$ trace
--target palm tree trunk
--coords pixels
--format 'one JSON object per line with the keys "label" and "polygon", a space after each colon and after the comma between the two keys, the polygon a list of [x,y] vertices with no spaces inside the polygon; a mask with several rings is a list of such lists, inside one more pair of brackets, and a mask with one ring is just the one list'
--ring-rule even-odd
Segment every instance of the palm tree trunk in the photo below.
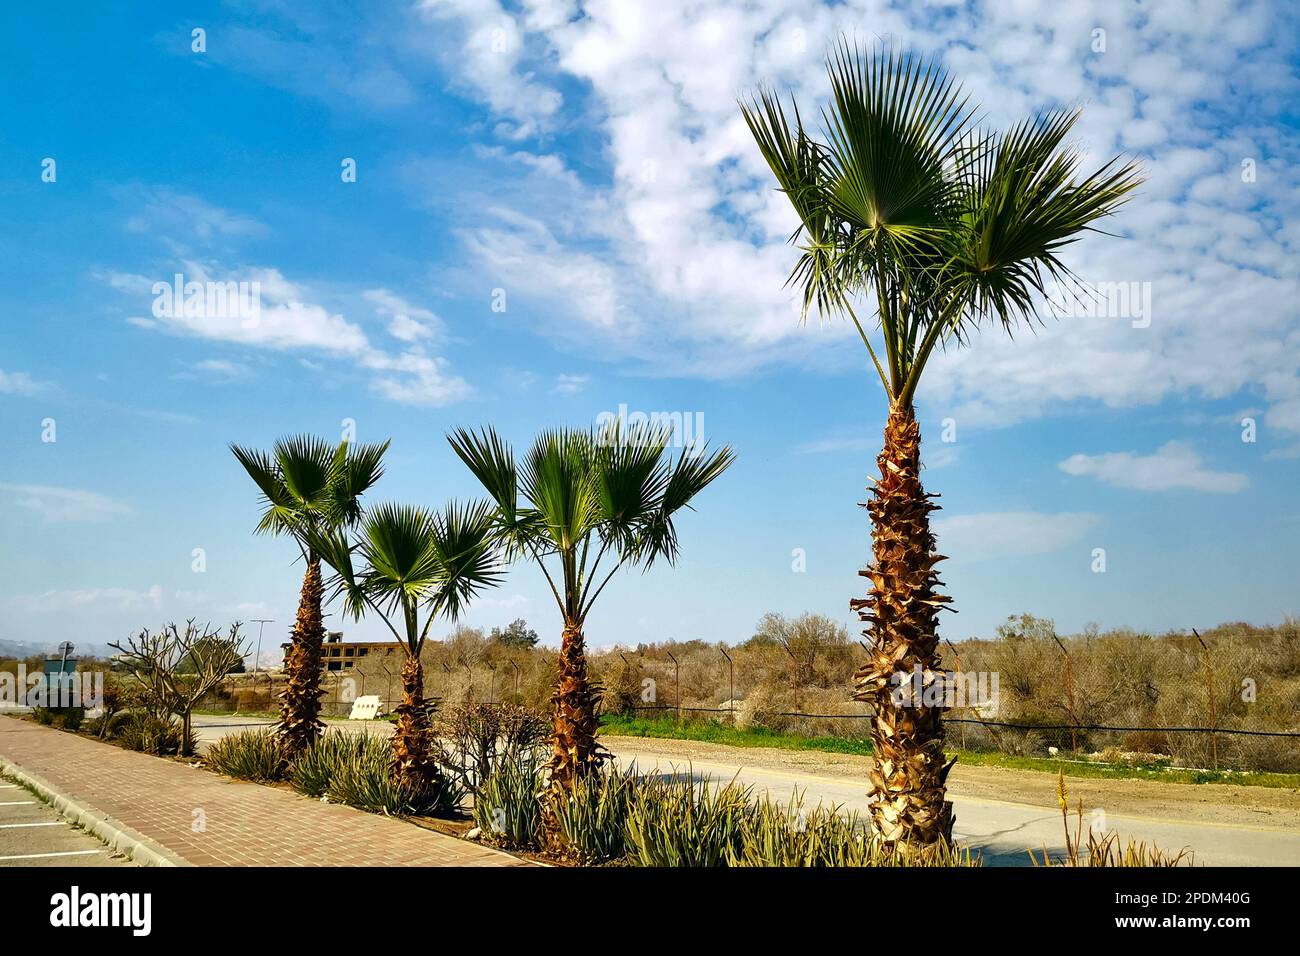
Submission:
{"label": "palm tree trunk", "polygon": [[417,789],[423,789],[432,783],[436,775],[436,769],[431,757],[430,722],[423,691],[423,668],[419,657],[408,652],[401,671],[403,701],[396,709],[397,718],[392,746],[393,750],[392,776],[394,780]]}
{"label": "palm tree trunk", "polygon": [[939,562],[928,514],[938,508],[924,491],[920,478],[920,432],[911,406],[892,406],[885,428],[883,449],[877,460],[880,472],[867,507],[872,518],[873,564],[859,573],[873,582],[867,598],[851,600],[850,605],[869,626],[863,632],[870,640],[869,658],[854,675],[854,699],[871,703],[873,752],[871,816],[876,831],[886,842],[922,846],[951,841],[952,803],[945,801],[945,780],[951,764],[944,765],[942,706],[926,706],[910,695],[918,672],[925,688],[941,678],[937,628],[938,610],[950,599],[936,592],[941,583],[933,567]]}
{"label": "palm tree trunk", "polygon": [[319,738],[324,728],[320,720],[322,643],[325,635],[322,612],[323,582],[319,559],[310,558],[303,582],[290,650],[285,662],[286,688],[281,694],[281,716],[278,729],[286,756],[289,760],[300,754]]}
{"label": "palm tree trunk", "polygon": [[581,776],[598,769],[605,756],[597,740],[598,725],[597,711],[601,697],[601,691],[590,683],[582,630],[578,624],[565,623],[558,667],[558,681],[553,700],[554,753],[550,765],[552,783],[558,788],[569,790]]}

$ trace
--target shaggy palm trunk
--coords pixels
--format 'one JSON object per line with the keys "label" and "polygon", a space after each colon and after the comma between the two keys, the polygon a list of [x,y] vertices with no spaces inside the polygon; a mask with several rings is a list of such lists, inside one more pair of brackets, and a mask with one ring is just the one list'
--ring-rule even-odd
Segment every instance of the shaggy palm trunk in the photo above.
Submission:
{"label": "shaggy palm trunk", "polygon": [[554,738],[554,752],[550,763],[551,779],[557,788],[571,789],[575,781],[587,773],[598,769],[604,756],[597,740],[597,711],[601,696],[600,690],[590,684],[583,635],[579,625],[568,623],[563,630],[556,691],[552,698]]}
{"label": "shaggy palm trunk", "polygon": [[923,846],[950,841],[953,821],[951,803],[945,800],[945,780],[951,764],[944,765],[941,694],[936,698],[933,690],[943,678],[938,650],[937,619],[940,608],[950,599],[937,593],[940,581],[934,567],[943,556],[937,555],[928,515],[938,508],[924,491],[920,478],[920,432],[912,407],[892,406],[885,429],[883,449],[877,460],[880,472],[867,507],[873,523],[873,564],[859,573],[873,582],[867,598],[852,600],[850,605],[869,626],[863,632],[869,639],[869,657],[854,675],[854,698],[872,704],[873,769],[870,813],[875,830],[887,843]]}
{"label": "shaggy palm trunk", "polygon": [[423,692],[423,669],[419,657],[408,653],[402,667],[401,678],[403,690],[403,701],[396,709],[397,717],[392,746],[393,750],[392,776],[395,781],[421,790],[433,782],[437,771],[431,756],[431,740],[429,715]]}
{"label": "shaggy palm trunk", "polygon": [[303,584],[289,653],[285,661],[286,687],[281,696],[281,717],[278,729],[286,755],[290,759],[300,754],[319,738],[324,728],[320,720],[322,644],[325,634],[322,612],[323,583],[319,559],[311,558],[308,562]]}

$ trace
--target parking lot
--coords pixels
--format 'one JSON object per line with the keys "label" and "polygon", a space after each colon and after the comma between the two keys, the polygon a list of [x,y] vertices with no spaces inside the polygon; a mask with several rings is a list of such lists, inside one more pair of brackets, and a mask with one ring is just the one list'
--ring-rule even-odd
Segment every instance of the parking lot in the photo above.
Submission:
{"label": "parking lot", "polygon": [[113,854],[111,850],[94,837],[72,826],[30,792],[6,779],[0,777],[0,867],[56,866],[99,867],[132,865],[130,860]]}

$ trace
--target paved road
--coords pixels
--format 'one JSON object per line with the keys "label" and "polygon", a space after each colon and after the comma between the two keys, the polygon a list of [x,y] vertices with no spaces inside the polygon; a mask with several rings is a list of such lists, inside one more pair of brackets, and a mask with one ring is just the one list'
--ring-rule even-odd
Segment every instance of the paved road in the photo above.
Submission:
{"label": "paved road", "polygon": [[[1286,829],[1109,814],[1106,820],[1107,828],[1174,852],[1186,847],[1194,851],[1197,865],[1300,866],[1300,833]],[[1062,822],[1057,808],[965,796],[955,787],[949,791],[956,813],[955,834],[964,846],[981,852],[987,865],[1030,866],[1027,850],[1063,852]],[[724,782],[738,776],[739,781],[784,802],[797,787],[804,795],[804,805],[835,804],[865,813],[867,802],[863,782],[847,778],[743,766],[738,750],[737,763],[694,760],[690,767],[697,776]],[[680,758],[656,751],[653,739],[620,742],[614,745],[615,756],[623,765],[635,761],[641,769],[686,770]],[[195,728],[201,742],[210,742],[238,728],[265,721],[227,717],[195,717]],[[386,722],[339,722],[329,724],[345,730],[390,734],[392,725]]]}
{"label": "paved road", "polygon": [[28,791],[0,776],[0,867],[52,866],[57,867],[108,867],[133,865],[126,858],[116,855],[95,837],[73,827],[53,810]]}

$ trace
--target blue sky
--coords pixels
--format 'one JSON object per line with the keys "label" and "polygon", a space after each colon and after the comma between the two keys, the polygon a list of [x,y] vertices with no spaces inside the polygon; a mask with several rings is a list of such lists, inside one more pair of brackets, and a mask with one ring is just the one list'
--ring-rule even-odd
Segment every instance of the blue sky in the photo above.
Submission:
{"label": "blue sky", "polygon": [[[1031,610],[1073,631],[1089,623],[1166,629],[1297,614],[1300,448],[1300,328],[1296,14],[1283,3],[1093,4],[679,3],[446,0],[419,4],[246,3],[45,5],[0,13],[0,164],[6,226],[0,230],[0,494],[8,528],[0,555],[0,639],[102,643],[169,619],[272,619],[275,640],[291,622],[301,571],[287,542],[252,537],[257,496],[224,447],[306,430],[335,438],[351,419],[361,440],[394,440],[379,497],[434,505],[475,491],[442,437],[451,426],[492,423],[518,443],[551,424],[585,424],[614,409],[702,413],[706,438],[735,445],[739,461],[682,522],[682,563],[612,584],[589,623],[592,644],[675,638],[742,641],[763,612],[817,610],[847,622],[870,538],[862,502],[886,407],[860,344],[840,323],[801,327],[782,285],[794,257],[784,241],[794,225],[741,124],[734,98],[761,82],[789,90],[810,109],[825,97],[822,51],[841,32],[941,56],[999,126],[1060,102],[1086,107],[1076,137],[1094,162],[1121,151],[1144,159],[1150,181],[1102,236],[1080,242],[1068,261],[1089,283],[1145,283],[1150,316],[1063,317],[1013,340],[991,332],[931,363],[919,397],[929,489],[943,494],[938,531],[958,615],[944,618],[945,637],[985,635],[1007,615]],[[185,278],[261,282],[262,311],[257,325],[154,316],[152,285]],[[549,642],[558,638],[557,616],[536,570],[523,565],[472,610],[468,623],[490,627],[523,615]],[[379,623],[346,624],[349,634],[380,638]],[[1106,573],[1093,572],[1095,548],[1106,549]]]}

